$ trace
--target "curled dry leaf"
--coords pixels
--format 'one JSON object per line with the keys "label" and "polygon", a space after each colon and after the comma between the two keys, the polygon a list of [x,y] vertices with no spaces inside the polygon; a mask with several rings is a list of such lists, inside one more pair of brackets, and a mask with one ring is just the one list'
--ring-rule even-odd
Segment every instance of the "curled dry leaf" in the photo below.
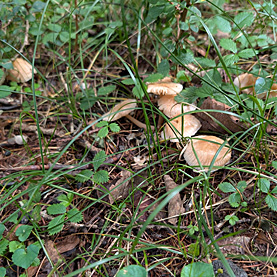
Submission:
{"label": "curled dry leaf", "polygon": [[[189,114],[187,115],[181,116],[175,119],[171,120],[171,124],[167,123],[165,126],[164,130],[161,134],[162,139],[166,139],[171,141],[172,142],[177,142],[183,137],[190,137],[197,133],[197,131],[201,128],[201,124],[199,120],[195,117]],[[177,129],[175,131],[172,126],[173,126]]]}
{"label": "curled dry leaf", "polygon": [[116,201],[120,199],[125,199],[129,194],[131,187],[131,179],[124,181],[132,176],[132,173],[126,170],[125,170],[121,172],[122,178],[121,178],[113,185],[108,189],[110,190],[109,199],[110,203],[112,204]]}
{"label": "curled dry leaf", "polygon": [[238,76],[234,79],[234,83],[242,92],[247,94],[251,94],[254,92],[254,88],[257,78],[253,74],[245,73]]}
{"label": "curled dry leaf", "polygon": [[[201,121],[202,125],[202,126],[201,130],[208,131],[213,131],[221,133],[227,133],[227,131],[221,127],[218,123],[215,122],[213,118],[214,118],[218,121],[229,130],[234,133],[245,129],[246,127],[239,120],[235,115],[233,115],[217,112],[200,112],[195,115]],[[214,110],[231,112],[231,107],[223,103],[217,101],[208,97],[209,98],[205,99],[200,108],[202,110]]]}
{"label": "curled dry leaf", "polygon": [[177,116],[183,113],[195,110],[197,108],[193,105],[185,105],[181,103],[176,102],[174,98],[176,96],[174,95],[164,95],[158,100],[158,104],[159,108],[164,114],[170,118],[176,117]]}
{"label": "curled dry leaf", "polygon": [[[30,63],[29,63],[25,60],[21,58],[17,58],[12,64],[13,64],[14,69],[12,69],[8,70],[7,80],[9,80],[17,82],[21,82],[23,83],[28,81],[32,79],[32,67]],[[37,73],[35,69],[34,68],[34,73]]]}
{"label": "curled dry leaf", "polygon": [[[170,199],[170,200],[168,204],[168,217],[173,217],[168,220],[171,224],[175,225],[177,222],[178,218],[176,217],[185,212],[185,210],[183,206],[183,202],[181,198],[179,193]],[[178,186],[169,175],[164,175],[164,180],[166,188],[166,191],[169,191],[177,187]]]}
{"label": "curled dry leaf", "polygon": [[[186,147],[184,154],[184,158],[189,165],[195,167],[195,169],[200,170],[198,160],[203,167],[205,171],[208,171],[209,167],[211,164],[215,156],[217,156],[213,165],[216,166],[223,166],[229,163],[231,159],[231,152],[227,144],[221,149],[219,153],[216,153],[224,142],[225,141],[215,136],[197,136],[192,139]],[[213,167],[212,171],[218,170]]]}
{"label": "curled dry leaf", "polygon": [[136,100],[132,99],[128,99],[116,105],[107,113],[103,115],[103,120],[110,121],[115,121],[127,115],[134,110],[137,106]]}

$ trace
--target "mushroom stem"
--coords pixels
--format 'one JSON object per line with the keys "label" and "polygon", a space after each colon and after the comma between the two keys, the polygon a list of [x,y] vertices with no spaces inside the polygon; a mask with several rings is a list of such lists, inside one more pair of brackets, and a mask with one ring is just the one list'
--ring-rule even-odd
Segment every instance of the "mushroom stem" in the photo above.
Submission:
{"label": "mushroom stem", "polygon": [[[129,115],[126,115],[125,117],[135,124],[137,126],[144,129],[146,131],[147,131],[147,127],[146,124],[143,123],[139,121],[133,117]],[[155,131],[155,127],[150,125],[150,127],[153,132]]]}

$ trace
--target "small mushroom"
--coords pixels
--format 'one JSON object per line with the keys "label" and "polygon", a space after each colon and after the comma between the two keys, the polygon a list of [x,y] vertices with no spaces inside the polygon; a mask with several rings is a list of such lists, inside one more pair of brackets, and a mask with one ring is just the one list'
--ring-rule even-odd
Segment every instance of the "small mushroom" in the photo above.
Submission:
{"label": "small mushroom", "polygon": [[[218,154],[217,152],[224,142],[225,141],[215,136],[210,136],[207,135],[203,136],[197,136],[191,139],[190,143],[186,147],[184,154],[184,158],[189,165],[195,167],[195,169],[200,170],[198,160],[203,167],[207,167],[203,170],[207,171],[212,162],[214,157],[216,156],[213,166],[223,166],[229,163],[231,159],[231,152],[229,148],[227,142],[224,147],[223,147]],[[213,167],[212,171],[218,170]],[[195,153],[197,155],[196,159]]]}
{"label": "small mushroom", "polygon": [[176,95],[182,91],[183,87],[181,84],[172,82],[170,82],[169,83],[168,78],[157,82],[151,83],[146,83],[147,85],[147,92],[149,93],[153,93],[157,95]]}
{"label": "small mushroom", "polygon": [[116,105],[107,113],[103,115],[103,120],[110,121],[115,121],[127,115],[137,107],[137,104],[135,100],[133,99],[128,99],[124,101],[123,101]]}
{"label": "small mushroom", "polygon": [[257,78],[253,74],[245,73],[240,75],[234,79],[234,84],[244,93],[248,94],[252,94],[254,91],[255,81],[256,83]]}
{"label": "small mushroom", "polygon": [[195,110],[197,108],[193,105],[185,105],[181,103],[179,103],[174,99],[175,95],[164,95],[158,100],[158,104],[159,108],[164,114],[170,118],[176,117],[177,116],[181,114],[186,112]]}
{"label": "small mushroom", "polygon": [[[8,70],[7,80],[9,80],[17,82],[21,82],[23,83],[29,81],[32,77],[32,65],[25,60],[21,58],[18,58],[13,61],[13,69]],[[37,73],[35,69],[34,68],[34,73]]]}
{"label": "small mushroom", "polygon": [[[199,120],[195,117],[189,114],[181,117],[179,117],[170,121],[170,124],[168,123],[165,125],[164,130],[161,135],[162,139],[166,139],[171,141],[172,142],[178,142],[180,138],[185,137],[190,137],[194,135],[201,128],[201,124]],[[174,125],[175,129],[172,127]]]}

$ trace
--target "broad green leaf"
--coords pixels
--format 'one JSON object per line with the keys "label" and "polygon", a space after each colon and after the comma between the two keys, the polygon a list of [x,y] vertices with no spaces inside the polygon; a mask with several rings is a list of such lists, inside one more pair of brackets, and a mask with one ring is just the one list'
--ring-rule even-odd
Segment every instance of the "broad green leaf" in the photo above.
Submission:
{"label": "broad green leaf", "polygon": [[144,92],[140,85],[138,86],[140,87],[135,86],[132,90],[133,95],[138,98],[142,98],[144,96]]}
{"label": "broad green leaf", "polygon": [[236,216],[234,215],[230,216],[232,215],[227,215],[226,217],[225,215],[225,220],[228,220],[229,222],[232,226],[236,224],[236,222],[240,219]]}
{"label": "broad green leaf", "polygon": [[56,217],[52,220],[50,222],[47,229],[49,233],[49,235],[52,235],[57,233],[61,231],[64,225],[64,222],[65,214],[61,215]]}
{"label": "broad green leaf", "polygon": [[57,197],[57,201],[58,199],[61,203],[62,204],[66,207],[70,205],[73,199],[74,195],[71,193],[66,194],[68,195],[62,194],[61,194]]}
{"label": "broad green leaf", "polygon": [[41,1],[38,1],[34,2],[34,3],[31,9],[31,12],[41,12],[44,8],[46,4],[47,3],[45,3]]}
{"label": "broad green leaf", "polygon": [[3,98],[8,96],[11,95],[12,91],[13,93],[13,88],[10,87],[5,85],[1,85],[0,88],[0,98]]}
{"label": "broad green leaf", "polygon": [[68,42],[69,42],[70,38],[70,36],[69,32],[64,31],[60,33],[59,36],[60,40],[65,43]]}
{"label": "broad green leaf", "polygon": [[257,183],[260,190],[265,193],[268,193],[270,188],[270,181],[268,179],[264,178],[260,178],[258,181],[258,183]]}
{"label": "broad green leaf", "polygon": [[214,273],[212,264],[205,263],[201,262],[195,262],[188,265],[184,266],[181,273],[181,277],[205,277],[209,276],[211,277],[215,276]]}
{"label": "broad green leaf", "polygon": [[20,225],[22,226],[18,227],[15,233],[19,240],[22,242],[26,241],[26,240],[29,236],[33,228],[32,226],[26,225]]}
{"label": "broad green leaf", "polygon": [[83,170],[75,176],[75,180],[79,182],[83,183],[87,181],[92,177],[93,173],[91,170]]}
{"label": "broad green leaf", "polygon": [[162,60],[159,64],[157,68],[158,73],[162,74],[163,76],[167,76],[169,72],[170,68],[168,60],[164,59],[165,60]]}
{"label": "broad green leaf", "polygon": [[0,81],[2,79],[5,73],[4,72],[1,68],[0,70]]}
{"label": "broad green leaf", "polygon": [[135,265],[130,265],[128,266],[123,268],[117,273],[116,277],[147,277],[147,273],[145,268],[141,266]]}
{"label": "broad green leaf", "polygon": [[276,186],[272,189],[271,193],[277,194],[277,186]]}
{"label": "broad green leaf", "polygon": [[231,25],[229,21],[218,15],[219,16],[216,16],[214,20],[215,20],[216,25],[220,31],[224,32],[225,33],[230,33],[231,31]]}
{"label": "broad green leaf", "polygon": [[206,68],[215,67],[216,65],[215,61],[207,58],[198,57],[200,58],[195,58],[196,62],[196,64],[200,64],[203,68]]}
{"label": "broad green leaf", "polygon": [[107,126],[110,124],[106,121],[101,121],[97,123],[96,126],[97,127],[102,127]]}
{"label": "broad green leaf", "polygon": [[9,252],[13,253],[14,252],[18,249],[25,249],[25,248],[24,244],[17,241],[13,241],[9,242]]}
{"label": "broad green leaf", "polygon": [[239,181],[237,185],[237,188],[241,193],[246,189],[247,185],[246,181]]}
{"label": "broad green leaf", "polygon": [[0,240],[0,256],[4,255],[5,252],[9,244],[9,241],[8,240],[3,238],[4,239]]}
{"label": "broad green leaf", "polygon": [[254,20],[254,16],[252,12],[241,12],[239,13],[235,16],[234,21],[239,27],[239,28],[243,28],[251,26]]}
{"label": "broad green leaf", "polygon": [[227,182],[222,182],[224,183],[219,184],[218,188],[225,193],[234,192],[236,192],[236,190],[232,184]]}
{"label": "broad green leaf", "polygon": [[52,204],[51,206],[47,207],[47,213],[50,215],[64,214],[66,211],[66,207],[62,204]]}
{"label": "broad green leaf", "polygon": [[245,49],[241,51],[238,53],[238,56],[241,58],[249,59],[247,58],[253,58],[251,57],[255,56],[255,54],[253,50],[254,49]]}
{"label": "broad green leaf", "polygon": [[47,44],[49,42],[53,43],[54,44],[55,44],[58,36],[58,33],[54,33],[52,32],[47,34],[43,37],[42,42],[43,44]]}
{"label": "broad green leaf", "polygon": [[92,163],[93,162],[94,169],[95,171],[103,164],[107,157],[107,156],[103,150],[102,150],[98,152],[93,159]]}
{"label": "broad green leaf", "polygon": [[237,53],[237,49],[236,44],[233,40],[226,38],[224,38],[220,40],[220,46],[227,50],[228,50],[234,53]]}
{"label": "broad green leaf", "polygon": [[180,70],[177,74],[177,82],[182,82],[180,81],[189,82],[191,81],[191,77],[187,75],[185,71],[184,70]]}
{"label": "broad green leaf", "polygon": [[0,241],[2,239],[4,231],[5,231],[5,227],[4,224],[0,223]]}
{"label": "broad green leaf", "polygon": [[61,26],[58,24],[49,23],[47,27],[48,27],[48,29],[54,32],[58,32],[57,33],[61,31]]}
{"label": "broad green leaf", "polygon": [[194,103],[197,98],[199,97],[196,93],[196,91],[199,89],[191,85],[191,87],[186,88],[177,95],[174,99],[178,102],[190,103],[190,104]]}
{"label": "broad green leaf", "polygon": [[103,127],[103,128],[99,130],[98,134],[97,134],[99,138],[103,138],[107,136],[109,131],[107,126],[105,127]]}
{"label": "broad green leaf", "polygon": [[268,79],[260,77],[260,78],[257,79],[255,83],[255,91],[258,95],[259,94],[270,90],[271,84],[271,79]]}
{"label": "broad green leaf", "polygon": [[29,33],[33,35],[34,36],[35,36],[41,35],[45,32],[37,27],[31,27],[29,31]]}
{"label": "broad green leaf", "polygon": [[37,257],[40,248],[33,244],[32,244],[28,246],[26,252],[25,249],[17,249],[12,256],[12,260],[14,263],[14,264],[23,268],[26,269],[31,266],[31,265]]}
{"label": "broad green leaf", "polygon": [[237,208],[235,207],[239,207],[241,200],[240,194],[238,193],[235,193],[231,194],[228,198],[228,200],[231,206]]}
{"label": "broad green leaf", "polygon": [[107,95],[112,92],[116,89],[116,86],[114,85],[107,85],[109,86],[102,87],[98,89],[97,94],[98,96],[103,95]]}
{"label": "broad green leaf", "polygon": [[123,83],[125,85],[134,85],[135,84],[132,78],[127,78],[129,79],[125,79],[120,82]]}
{"label": "broad green leaf", "polygon": [[81,212],[76,208],[72,208],[74,209],[70,209],[67,213],[67,216],[70,222],[77,223],[83,220],[83,216]]}
{"label": "broad green leaf", "polygon": [[272,195],[270,195],[270,194],[266,196],[265,200],[269,208],[270,208],[274,211],[277,211],[277,201],[276,196]]}
{"label": "broad green leaf", "polygon": [[144,82],[151,82],[149,83],[153,82],[156,82],[160,80],[164,77],[164,75],[160,73],[155,73],[150,75],[144,79]]}
{"label": "broad green leaf", "polygon": [[[161,48],[160,53],[162,57],[166,57],[175,50],[176,44],[174,41],[170,40],[166,40],[163,44]],[[158,72],[160,73],[159,70]]]}
{"label": "broad green leaf", "polygon": [[116,123],[111,123],[109,126],[109,127],[111,131],[116,133],[120,131],[120,126]]}
{"label": "broad green leaf", "polygon": [[0,267],[0,277],[5,277],[6,275],[6,269],[4,267]]}
{"label": "broad green leaf", "polygon": [[149,10],[148,16],[152,19],[151,21],[155,19],[159,16],[160,16],[164,9],[164,5],[158,5],[156,6],[152,6]]}
{"label": "broad green leaf", "polygon": [[181,64],[181,63],[186,65],[187,64],[194,62],[194,57],[193,53],[185,51],[186,50],[182,50],[177,54],[177,58],[181,61],[180,62],[176,60],[172,55],[171,58],[174,63],[182,65]]}
{"label": "broad green leaf", "polygon": [[109,173],[107,171],[103,170],[100,170],[96,172],[93,177],[93,181],[98,184],[102,184],[106,182],[108,182],[109,178]]}

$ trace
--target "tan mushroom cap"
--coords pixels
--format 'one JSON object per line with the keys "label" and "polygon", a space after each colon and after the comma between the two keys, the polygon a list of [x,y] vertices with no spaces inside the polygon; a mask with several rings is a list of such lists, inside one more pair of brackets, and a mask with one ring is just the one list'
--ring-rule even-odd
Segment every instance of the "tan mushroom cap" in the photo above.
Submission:
{"label": "tan mushroom cap", "polygon": [[103,120],[110,121],[115,121],[127,115],[137,107],[137,102],[133,99],[128,99],[124,101],[123,101],[116,105],[107,113],[103,115]]}
{"label": "tan mushroom cap", "polygon": [[[164,128],[164,130],[161,135],[162,139],[166,139],[171,141],[172,142],[177,142],[183,137],[190,137],[194,135],[201,128],[201,124],[199,120],[195,117],[189,114],[187,115],[182,116],[184,117],[179,117],[170,121],[171,123],[172,124],[167,123]],[[172,127],[173,125],[176,129],[176,130]]]}
{"label": "tan mushroom cap", "polygon": [[182,85],[178,83],[170,82],[163,80],[161,81],[160,81],[152,83],[146,83],[147,85],[147,92],[149,93],[153,93],[157,95],[176,95],[182,91],[183,87]]}
{"label": "tan mushroom cap", "polygon": [[244,93],[249,94],[253,93],[255,84],[257,79],[253,74],[245,73],[238,76],[234,79],[234,84]]}
{"label": "tan mushroom cap", "polygon": [[[215,136],[211,136],[205,135],[207,136],[197,136],[192,139],[189,143],[184,153],[184,158],[188,164],[188,165],[192,166],[196,166],[195,168],[199,170],[200,169],[199,164],[196,157],[194,153],[194,150],[199,160],[203,167],[206,166],[205,171],[208,171],[207,165],[209,167],[215,155],[217,154],[215,161],[213,165],[216,166],[223,166],[230,162],[231,158],[231,152],[229,148],[228,149],[229,144],[225,144],[218,154],[217,152],[220,147],[225,141]],[[213,167],[213,171],[218,170]]]}
{"label": "tan mushroom cap", "polygon": [[158,104],[159,108],[164,114],[170,118],[176,117],[177,116],[181,114],[186,112],[195,110],[197,108],[193,105],[185,105],[181,103],[176,102],[174,98],[176,96],[174,95],[164,95],[163,97],[162,95],[158,101]]}
{"label": "tan mushroom cap", "polygon": [[[8,73],[7,80],[9,80],[17,82],[21,82],[23,83],[28,81],[32,79],[32,65],[25,60],[21,58],[18,58],[13,61],[13,69],[8,70]],[[37,73],[35,69],[34,68],[34,73]]]}

